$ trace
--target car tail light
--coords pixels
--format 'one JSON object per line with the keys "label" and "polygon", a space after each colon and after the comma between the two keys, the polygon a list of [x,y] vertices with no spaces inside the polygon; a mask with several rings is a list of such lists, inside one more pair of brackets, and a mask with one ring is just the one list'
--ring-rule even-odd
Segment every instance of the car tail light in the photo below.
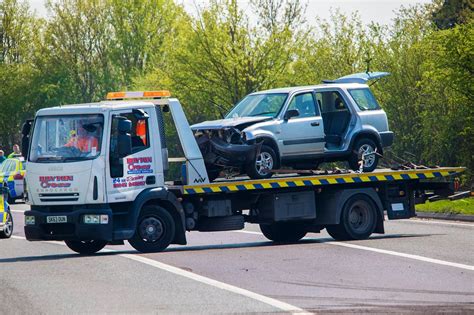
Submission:
{"label": "car tail light", "polygon": [[20,174],[15,174],[17,175],[14,175],[13,179],[16,180],[21,180],[25,177],[24,176]]}

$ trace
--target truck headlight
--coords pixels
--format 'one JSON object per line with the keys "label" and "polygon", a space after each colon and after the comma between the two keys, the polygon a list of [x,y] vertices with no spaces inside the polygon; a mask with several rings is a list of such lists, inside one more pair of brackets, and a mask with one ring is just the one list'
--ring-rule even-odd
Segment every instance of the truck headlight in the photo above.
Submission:
{"label": "truck headlight", "polygon": [[85,224],[108,224],[109,220],[109,216],[107,215],[90,214],[86,214],[83,218],[84,218],[83,220]]}
{"label": "truck headlight", "polygon": [[25,225],[35,225],[35,217],[33,216],[25,216]]}

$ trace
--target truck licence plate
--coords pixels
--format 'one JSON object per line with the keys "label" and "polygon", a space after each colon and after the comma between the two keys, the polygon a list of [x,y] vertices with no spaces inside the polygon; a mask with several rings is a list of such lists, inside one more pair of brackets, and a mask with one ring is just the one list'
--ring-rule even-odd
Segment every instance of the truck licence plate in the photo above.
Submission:
{"label": "truck licence plate", "polygon": [[67,223],[67,216],[47,216],[47,223]]}

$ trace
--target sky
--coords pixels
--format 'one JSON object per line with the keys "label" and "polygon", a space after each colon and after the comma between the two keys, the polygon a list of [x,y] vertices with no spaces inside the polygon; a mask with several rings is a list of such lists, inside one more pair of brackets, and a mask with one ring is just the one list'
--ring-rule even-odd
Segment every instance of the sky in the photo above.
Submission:
{"label": "sky", "polygon": [[[394,11],[398,9],[402,6],[406,6],[416,4],[430,3],[432,0],[302,0],[307,3],[306,18],[310,24],[314,24],[317,16],[322,19],[330,19],[330,9],[338,9],[344,14],[349,15],[357,10],[365,24],[372,22],[377,22],[381,24],[389,25],[395,16]],[[203,0],[177,0],[178,3],[182,3],[187,11],[191,13],[195,13],[196,5],[200,6],[204,5],[209,1]],[[44,0],[28,0],[32,9],[36,11],[39,16],[46,16],[46,11],[44,7]],[[238,0],[243,9],[249,11],[249,0]]]}

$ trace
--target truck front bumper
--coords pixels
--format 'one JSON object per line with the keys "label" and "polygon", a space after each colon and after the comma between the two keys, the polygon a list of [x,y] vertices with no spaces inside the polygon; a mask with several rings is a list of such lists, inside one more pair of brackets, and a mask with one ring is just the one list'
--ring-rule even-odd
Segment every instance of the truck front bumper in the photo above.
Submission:
{"label": "truck front bumper", "polygon": [[[67,212],[46,212],[34,210],[24,212],[25,217],[34,217],[34,224],[25,222],[24,230],[27,240],[33,241],[52,240],[102,240],[111,241],[113,237],[113,231],[112,210],[109,208],[85,208]],[[84,223],[84,215],[108,215],[108,224],[88,224]],[[67,221],[63,223],[48,223],[48,217],[59,217],[67,217]]]}

